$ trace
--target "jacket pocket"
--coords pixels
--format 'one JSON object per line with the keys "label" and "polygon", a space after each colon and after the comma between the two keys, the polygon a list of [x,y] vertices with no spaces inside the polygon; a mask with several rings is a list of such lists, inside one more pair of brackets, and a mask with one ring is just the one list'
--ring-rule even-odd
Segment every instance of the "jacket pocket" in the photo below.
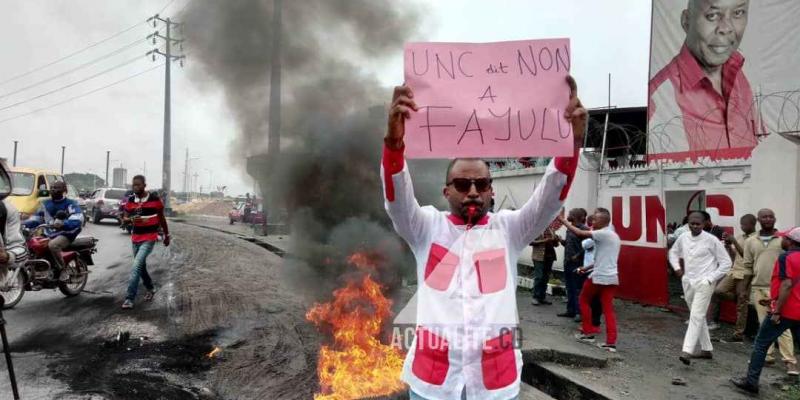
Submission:
{"label": "jacket pocket", "polygon": [[489,340],[484,345],[481,362],[482,366],[483,383],[486,389],[493,390],[503,388],[515,382],[518,376],[514,347],[514,339],[511,331]]}
{"label": "jacket pocket", "polygon": [[416,377],[425,382],[434,385],[442,385],[446,379],[449,368],[449,361],[448,356],[449,346],[447,340],[431,332],[424,328],[420,327],[417,330],[417,342],[412,365],[412,372]]}
{"label": "jacket pocket", "polygon": [[479,289],[481,293],[485,294],[494,293],[503,290],[507,284],[507,271],[505,249],[495,249],[474,254],[473,258],[475,267],[477,271]]}
{"label": "jacket pocket", "polygon": [[426,284],[432,288],[440,291],[444,291],[448,288],[456,270],[460,259],[443,246],[433,243],[429,252],[429,255],[425,270],[424,279]]}

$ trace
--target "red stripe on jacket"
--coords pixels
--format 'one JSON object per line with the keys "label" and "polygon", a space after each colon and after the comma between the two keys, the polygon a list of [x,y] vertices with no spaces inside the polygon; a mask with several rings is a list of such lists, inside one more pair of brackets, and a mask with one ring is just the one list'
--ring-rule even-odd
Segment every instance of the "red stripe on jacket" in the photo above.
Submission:
{"label": "red stripe on jacket", "polygon": [[399,149],[390,149],[388,146],[384,145],[382,162],[384,173],[384,182],[386,199],[390,202],[395,201],[395,193],[392,175],[393,175],[402,171],[404,167],[404,146]]}

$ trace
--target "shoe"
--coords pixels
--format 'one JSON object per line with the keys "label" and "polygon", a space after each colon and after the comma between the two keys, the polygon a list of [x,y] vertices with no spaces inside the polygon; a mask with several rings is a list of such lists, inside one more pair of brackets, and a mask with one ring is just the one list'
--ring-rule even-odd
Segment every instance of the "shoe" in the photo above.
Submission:
{"label": "shoe", "polygon": [[742,390],[749,393],[754,394],[759,394],[759,387],[750,383],[746,378],[731,378],[730,381],[733,385]]}
{"label": "shoe", "polygon": [[598,347],[604,350],[608,351],[612,353],[616,353],[617,351],[616,345],[605,343],[607,344],[599,344]]}
{"label": "shoe", "polygon": [[707,324],[708,326],[708,330],[711,331],[717,330],[721,327],[720,326],[718,323],[714,322],[711,322]]}
{"label": "shoe", "polygon": [[574,336],[578,341],[585,343],[595,343],[596,340],[594,335],[585,334],[581,332],[577,332]]}
{"label": "shoe", "polygon": [[574,314],[569,313],[565,312],[566,313],[561,313],[557,314],[558,317],[571,318],[575,318],[576,315]]}
{"label": "shoe", "polygon": [[699,353],[691,354],[690,357],[694,359],[713,359],[713,353],[710,351],[700,351]]}
{"label": "shoe", "polygon": [[123,303],[121,307],[123,309],[133,309],[134,305],[133,301],[128,299],[126,299]]}
{"label": "shoe", "polygon": [[143,300],[148,302],[153,300],[156,292],[156,291],[155,287],[153,290],[148,290],[145,295]]}
{"label": "shoe", "polygon": [[575,315],[574,319],[573,319],[575,323],[580,323],[582,322],[582,318],[581,315],[577,314],[579,315]]}
{"label": "shoe", "polygon": [[537,299],[533,299],[531,304],[535,306],[538,306],[542,304],[542,302],[541,301]]}
{"label": "shoe", "polygon": [[745,341],[744,340],[743,336],[734,334],[730,336],[720,340],[724,343],[742,343]]}
{"label": "shoe", "polygon": [[551,302],[547,300],[544,299],[540,300],[540,302],[542,305],[552,305],[552,302]]}
{"label": "shoe", "polygon": [[688,353],[684,352],[683,351],[679,357],[679,360],[684,364],[688,366],[691,365],[691,358],[692,356]]}
{"label": "shoe", "polygon": [[800,371],[799,371],[797,366],[795,363],[787,362],[785,364],[788,376],[800,376]]}
{"label": "shoe", "polygon": [[765,365],[769,366],[773,366],[775,364],[775,360],[774,358],[772,359],[765,359]]}

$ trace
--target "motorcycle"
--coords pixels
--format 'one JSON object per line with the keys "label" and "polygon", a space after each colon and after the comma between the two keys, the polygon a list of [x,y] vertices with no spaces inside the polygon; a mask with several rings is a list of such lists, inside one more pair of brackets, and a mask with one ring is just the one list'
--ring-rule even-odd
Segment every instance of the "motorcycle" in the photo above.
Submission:
{"label": "motorcycle", "polygon": [[29,255],[29,259],[20,267],[13,268],[8,271],[9,276],[0,288],[1,293],[5,300],[4,309],[9,309],[18,304],[26,291],[37,291],[43,288],[52,289],[58,288],[66,297],[72,297],[81,293],[87,283],[89,271],[88,266],[94,265],[92,256],[96,251],[96,244],[99,240],[92,237],[78,237],[62,252],[65,268],[69,275],[68,280],[61,282],[53,267],[53,261],[48,248],[50,238],[43,232],[52,225],[42,224],[33,229],[23,228],[22,231],[26,241]]}

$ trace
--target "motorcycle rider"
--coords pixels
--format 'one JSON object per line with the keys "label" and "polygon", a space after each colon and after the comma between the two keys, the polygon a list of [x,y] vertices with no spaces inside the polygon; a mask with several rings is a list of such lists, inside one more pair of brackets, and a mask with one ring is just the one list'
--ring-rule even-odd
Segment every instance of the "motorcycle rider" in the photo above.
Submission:
{"label": "motorcycle rider", "polygon": [[65,270],[62,255],[62,251],[72,243],[81,231],[83,216],[80,206],[75,200],[66,198],[67,188],[66,183],[62,181],[51,184],[50,198],[44,201],[37,212],[24,222],[25,226],[32,229],[43,223],[51,225],[45,232],[50,239],[48,246],[55,268],[54,272],[59,273],[59,280],[64,282],[69,280],[69,273]]}

